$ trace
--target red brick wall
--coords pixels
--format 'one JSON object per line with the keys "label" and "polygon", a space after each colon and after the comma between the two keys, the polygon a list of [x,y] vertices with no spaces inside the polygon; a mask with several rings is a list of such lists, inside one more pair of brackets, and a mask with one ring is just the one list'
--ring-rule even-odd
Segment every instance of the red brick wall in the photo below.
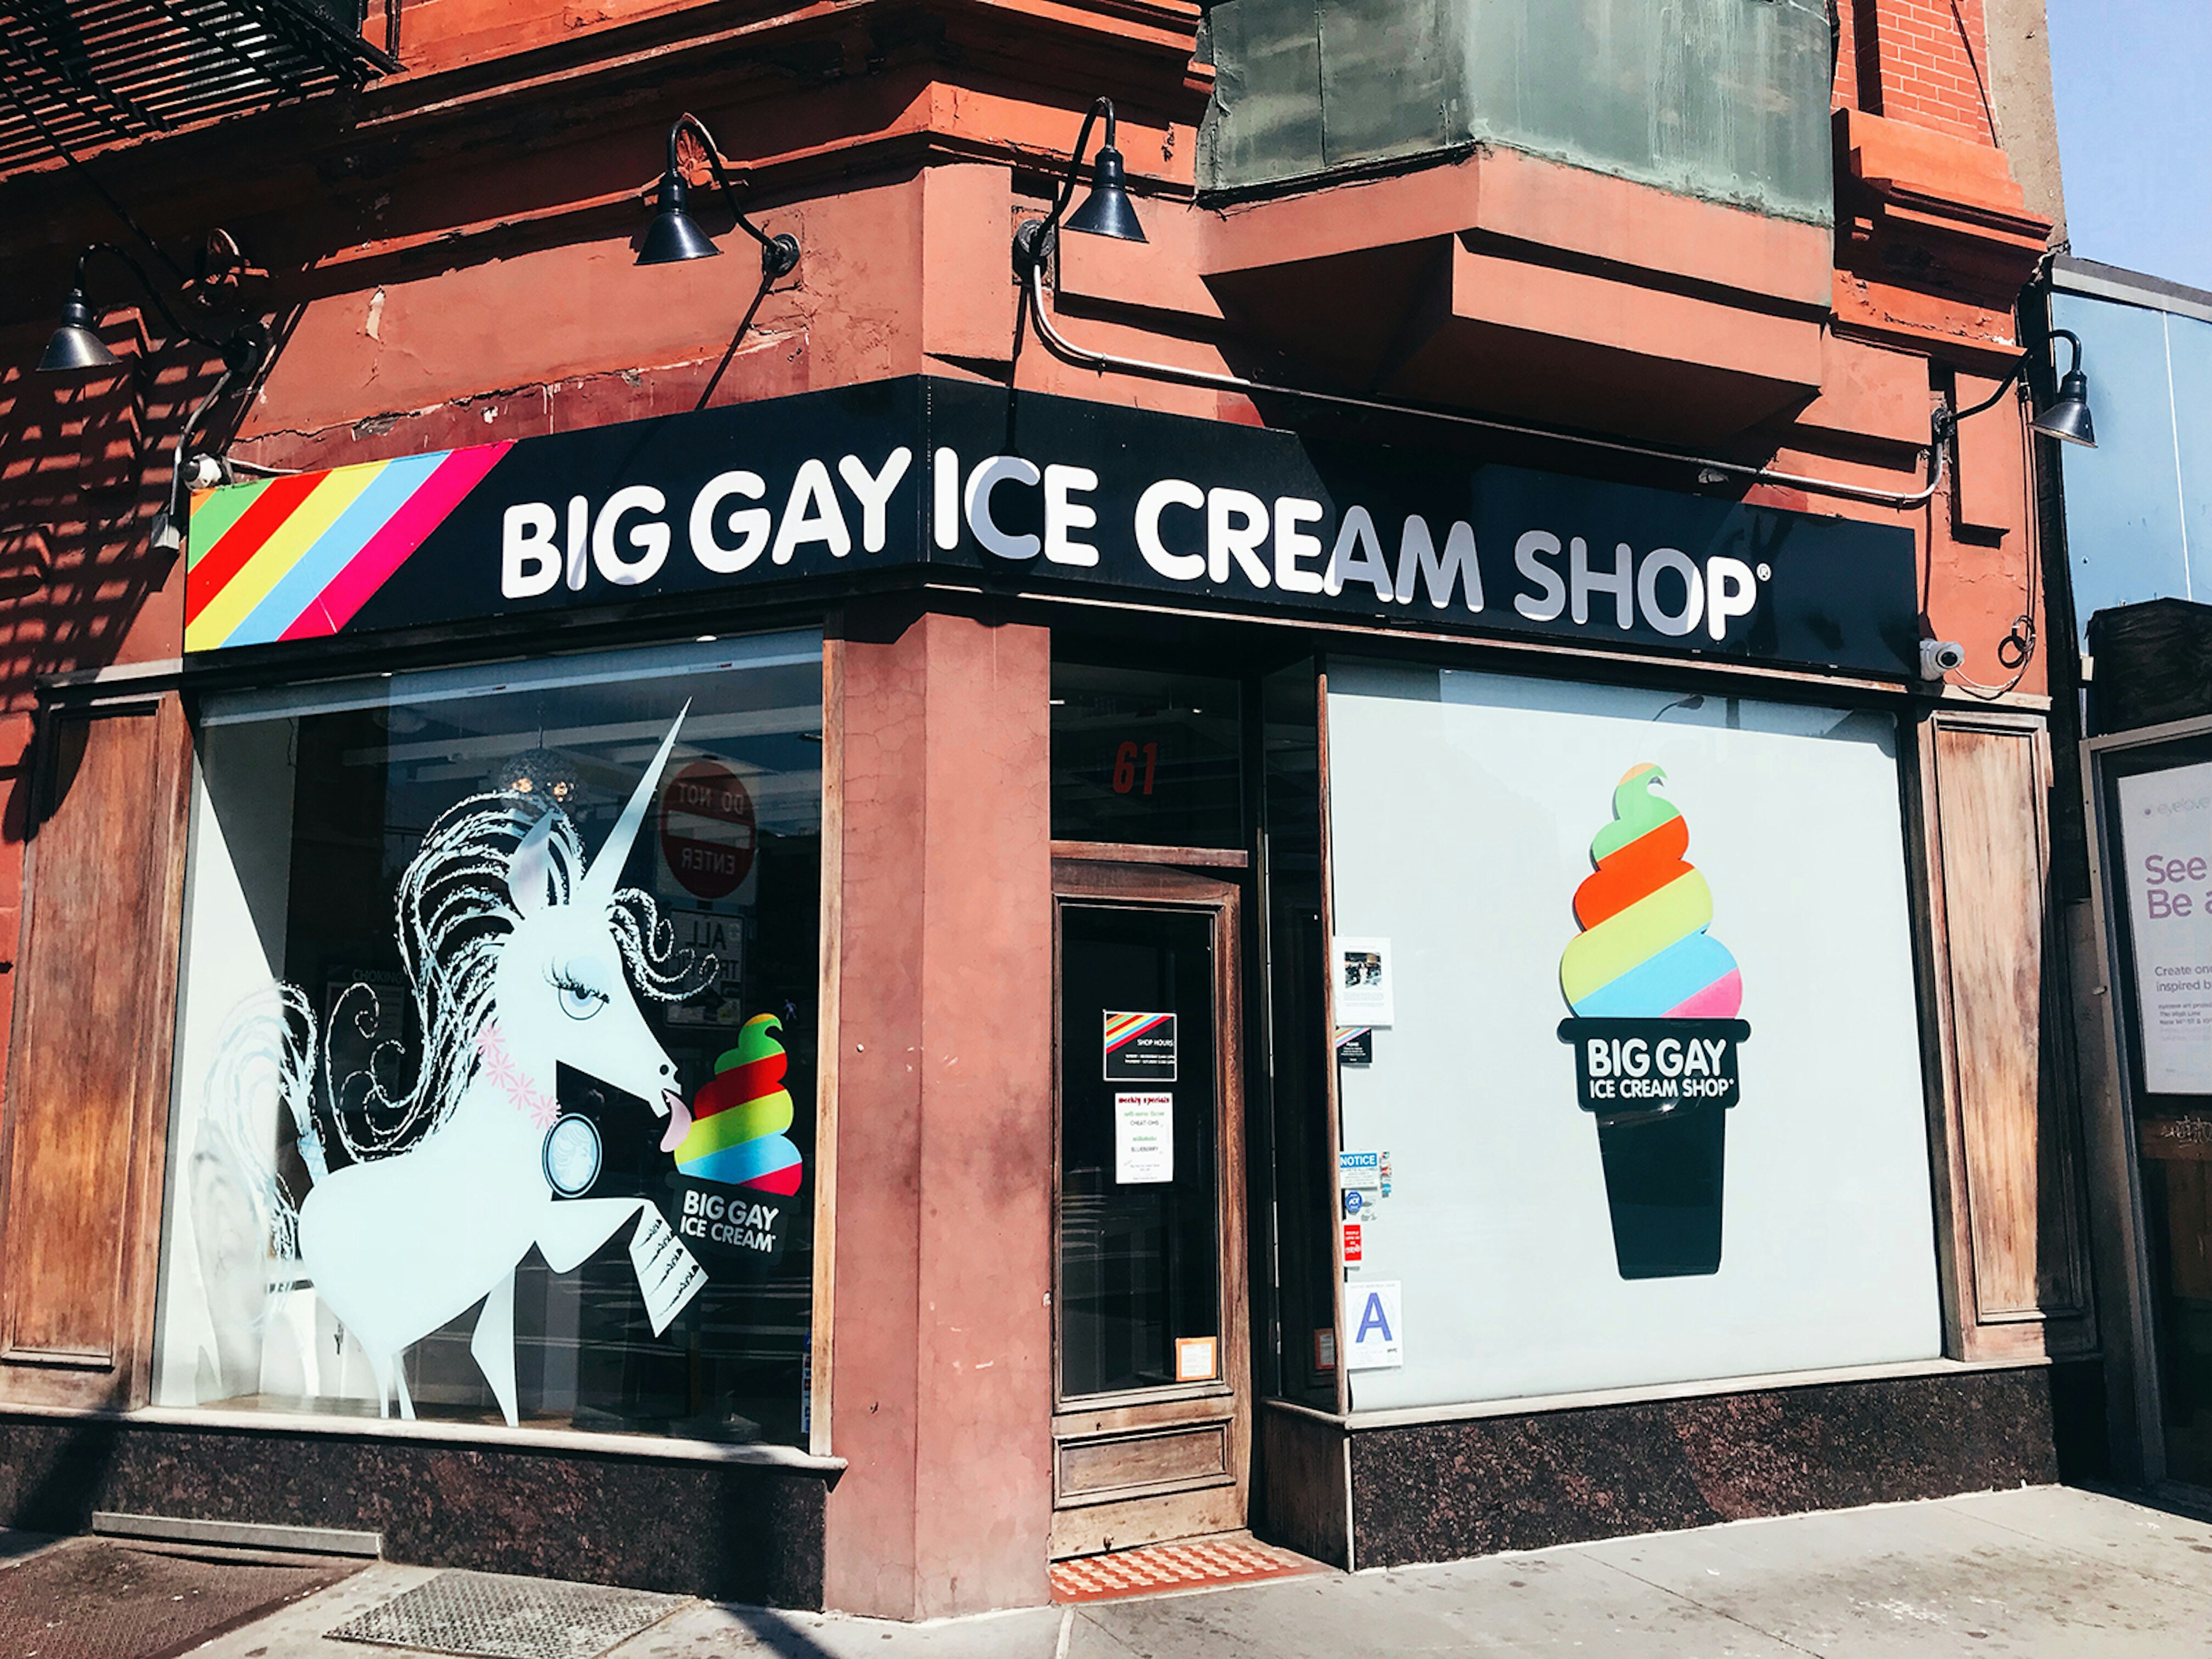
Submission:
{"label": "red brick wall", "polygon": [[1990,107],[1984,0],[1838,0],[1842,29],[1835,93],[1836,103],[1988,144],[1996,143]]}

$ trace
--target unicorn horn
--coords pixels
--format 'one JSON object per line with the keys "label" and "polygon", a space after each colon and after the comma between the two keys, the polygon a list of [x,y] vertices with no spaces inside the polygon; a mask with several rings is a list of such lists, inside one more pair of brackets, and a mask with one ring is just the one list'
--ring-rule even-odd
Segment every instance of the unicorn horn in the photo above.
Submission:
{"label": "unicorn horn", "polygon": [[687,700],[611,832],[579,884],[578,902],[599,905],[611,901],[689,708]]}

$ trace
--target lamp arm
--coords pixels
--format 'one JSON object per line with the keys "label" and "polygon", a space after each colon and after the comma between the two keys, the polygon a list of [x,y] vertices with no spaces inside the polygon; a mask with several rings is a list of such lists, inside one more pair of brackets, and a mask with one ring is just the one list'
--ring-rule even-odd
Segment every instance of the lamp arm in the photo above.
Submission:
{"label": "lamp arm", "polygon": [[794,238],[769,235],[753,224],[747,216],[715,140],[700,118],[687,112],[681,113],[669,130],[666,170],[672,176],[680,173],[679,136],[687,127],[700,139],[709,166],[722,194],[732,210],[737,225],[762,246],[764,268],[771,276],[787,273],[796,263],[799,251]]}
{"label": "lamp arm", "polygon": [[1100,96],[1086,113],[1072,150],[1068,167],[1053,207],[1042,222],[1043,229],[1035,234],[1040,237],[1049,233],[1063,217],[1079,183],[1085,149],[1097,119],[1103,114],[1106,123],[1103,148],[1115,149],[1116,118],[1110,97]]}
{"label": "lamp arm", "polygon": [[106,253],[120,262],[130,270],[173,333],[179,334],[213,350],[224,351],[226,343],[200,333],[185,325],[168,307],[143,267],[124,250],[112,244],[93,243],[83,249],[77,258],[74,286],[80,293],[83,290],[86,265],[94,253]]}
{"label": "lamp arm", "polygon": [[1094,101],[1079,128],[1065,177],[1051,209],[1043,218],[1024,220],[1017,227],[1014,241],[1014,267],[1017,276],[1025,280],[1027,272],[1048,257],[1058,225],[1067,210],[1080,179],[1084,152],[1097,121],[1103,113],[1106,122],[1104,148],[1115,148],[1116,118],[1110,98],[1102,96]]}
{"label": "lamp arm", "polygon": [[[1959,423],[1992,407],[2020,380],[2030,361],[2030,355],[2024,352],[2014,362],[1988,398],[1977,404],[1954,412],[1940,404],[1935,414],[1938,438],[1947,438],[1954,434]],[[2055,340],[2063,338],[2070,343],[2071,356],[2067,374],[2079,373],[2081,347],[2078,336],[2064,329],[2051,329],[2046,337]]]}

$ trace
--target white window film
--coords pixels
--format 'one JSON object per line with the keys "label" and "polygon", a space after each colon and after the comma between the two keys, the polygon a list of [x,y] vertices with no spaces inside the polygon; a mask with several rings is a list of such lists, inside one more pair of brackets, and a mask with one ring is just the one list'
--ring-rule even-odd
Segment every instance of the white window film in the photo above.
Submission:
{"label": "white window film", "polygon": [[1334,923],[1340,940],[1386,963],[1391,1020],[1367,1038],[1371,1060],[1340,1065],[1353,1403],[1357,1409],[1414,1407],[1928,1358],[1942,1352],[1931,1196],[1893,720],[1879,714],[1333,660],[1328,703]]}
{"label": "white window film", "polygon": [[807,633],[349,681],[206,698],[198,715],[155,1390],[156,1403],[801,1443],[807,1425],[821,815],[821,636]]}

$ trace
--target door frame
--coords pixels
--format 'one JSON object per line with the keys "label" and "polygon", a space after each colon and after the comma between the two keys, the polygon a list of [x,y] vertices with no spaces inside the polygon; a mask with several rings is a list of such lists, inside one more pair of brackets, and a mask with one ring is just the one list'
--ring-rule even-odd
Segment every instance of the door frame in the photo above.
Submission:
{"label": "door frame", "polygon": [[[1241,1529],[1249,1523],[1254,1410],[1246,1206],[1243,951],[1244,893],[1234,870],[1206,874],[1158,860],[1173,854],[1151,848],[1146,863],[1111,862],[1062,854],[1062,843],[1053,858],[1053,1131],[1051,1383],[1053,1510],[1050,1555],[1056,1559],[1139,1543]],[[1211,914],[1214,927],[1217,1247],[1219,1272],[1219,1374],[1214,1381],[1062,1399],[1060,1341],[1062,990],[1062,911],[1069,902]],[[1067,1493],[1071,1449],[1130,1448],[1130,1480]],[[1221,1468],[1218,1473],[1143,1474],[1145,1449],[1163,1452],[1177,1441],[1189,1452],[1203,1451],[1208,1435],[1218,1435]],[[1218,866],[1229,860],[1200,852],[1191,862]]]}

